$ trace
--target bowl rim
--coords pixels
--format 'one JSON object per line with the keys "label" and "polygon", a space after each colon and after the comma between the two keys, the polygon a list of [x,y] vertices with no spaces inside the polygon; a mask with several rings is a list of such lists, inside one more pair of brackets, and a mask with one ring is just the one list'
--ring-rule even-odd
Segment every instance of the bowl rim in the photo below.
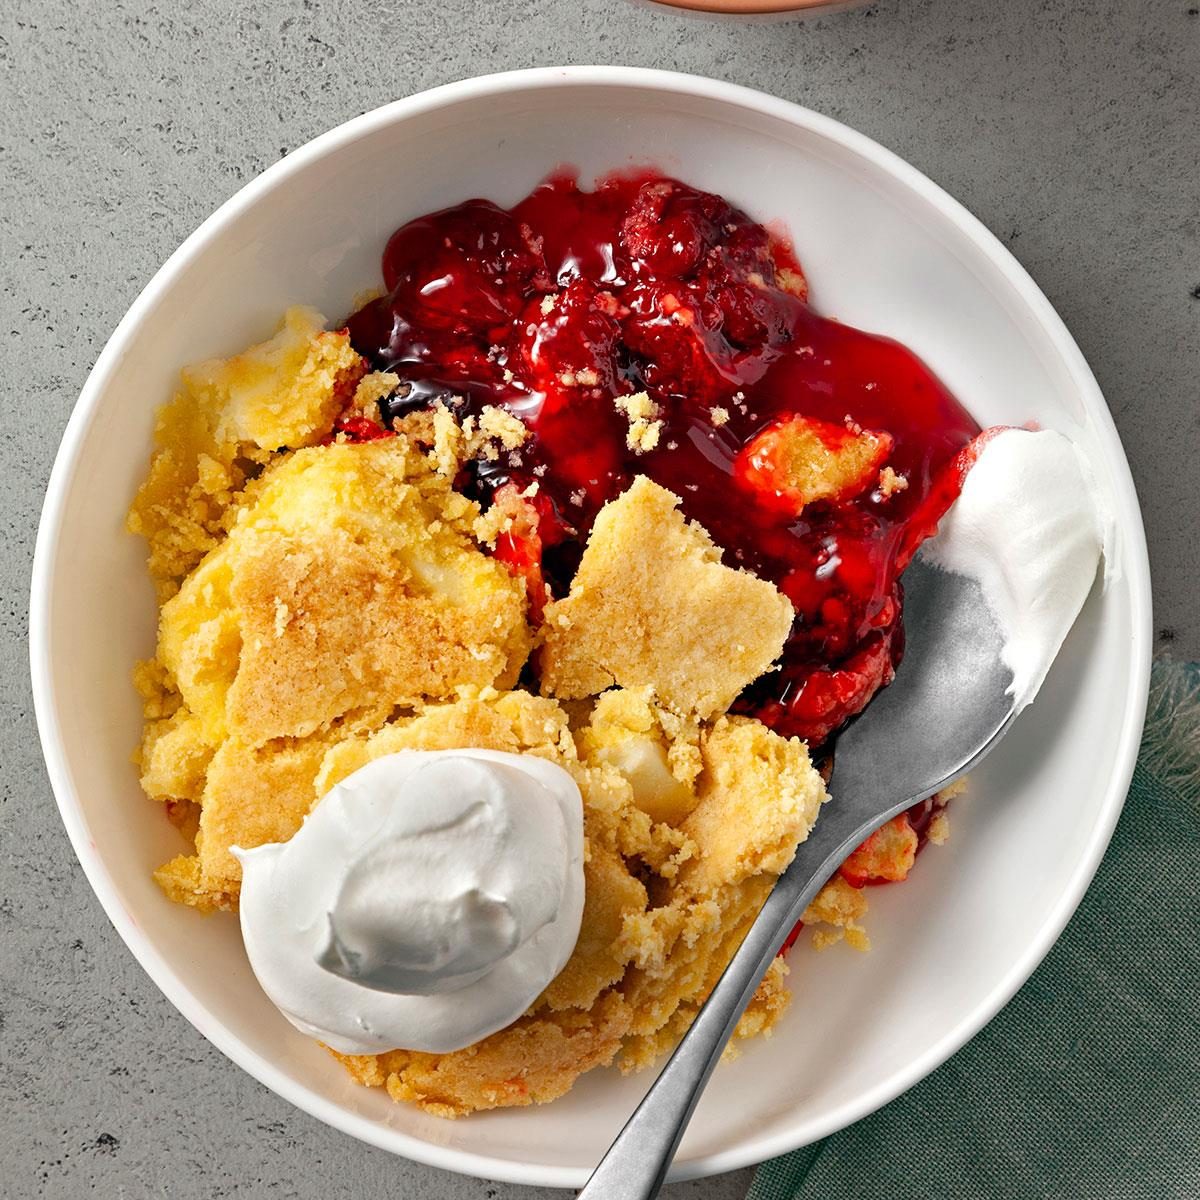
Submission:
{"label": "bowl rim", "polygon": [[822,15],[823,11],[842,9],[862,0],[650,0],[653,5],[701,15],[728,16],[733,17]]}
{"label": "bowl rim", "polygon": [[910,1065],[796,1130],[746,1139],[730,1148],[676,1165],[668,1178],[682,1181],[746,1167],[819,1140],[878,1109],[930,1073],[971,1038],[1007,1003],[1045,956],[1076,909],[1099,864],[1120,814],[1136,760],[1148,696],[1152,640],[1149,563],[1141,514],[1127,459],[1098,383],[1061,318],[1013,254],[967,209],[900,156],[838,121],[788,101],[731,83],[683,73],[621,66],[536,67],[478,76],[435,87],[371,110],[311,140],[252,179],[210,215],[161,266],[121,319],[89,374],[67,424],[48,482],[36,543],[31,580],[29,648],[35,712],[50,782],[70,841],[91,886],[117,932],[164,995],[218,1049],[278,1095],[319,1120],[365,1142],[424,1164],[503,1182],[552,1187],[579,1187],[589,1172],[579,1168],[520,1162],[433,1144],[354,1113],[296,1083],[208,1014],[124,907],[113,878],[92,841],[67,766],[49,653],[50,590],[68,486],[78,467],[85,434],[140,322],[216,234],[267,192],[322,157],[395,122],[466,101],[513,91],[587,87],[647,89],[735,106],[806,129],[838,145],[889,174],[966,235],[988,257],[1052,341],[1094,425],[1098,443],[1111,462],[1131,614],[1130,677],[1113,773],[1097,806],[1098,820],[1058,902],[1046,913],[1042,927],[985,1000],[966,1013]]}

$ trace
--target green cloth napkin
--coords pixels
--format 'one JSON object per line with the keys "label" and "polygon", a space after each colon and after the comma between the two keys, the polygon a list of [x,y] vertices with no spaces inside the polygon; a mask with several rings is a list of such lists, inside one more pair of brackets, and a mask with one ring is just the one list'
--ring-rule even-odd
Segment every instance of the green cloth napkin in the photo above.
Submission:
{"label": "green cloth napkin", "polygon": [[760,1166],[746,1200],[1198,1200],[1200,1196],[1200,967],[1196,922],[1200,880],[1200,664],[1163,662],[1154,667],[1146,728],[1127,803],[1109,849],[1085,899],[1057,944],[1018,995],[978,1036],[938,1070],[882,1110],[823,1141]]}

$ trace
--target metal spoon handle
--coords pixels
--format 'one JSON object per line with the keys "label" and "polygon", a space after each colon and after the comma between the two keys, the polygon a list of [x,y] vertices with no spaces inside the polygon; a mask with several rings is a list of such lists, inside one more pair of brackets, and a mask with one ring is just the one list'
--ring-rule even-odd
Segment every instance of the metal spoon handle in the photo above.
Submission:
{"label": "metal spoon handle", "polygon": [[754,923],[690,1028],[668,1062],[579,1195],[579,1200],[646,1200],[658,1194],[697,1101],[737,1023],[785,939],[816,894],[853,847],[875,827],[847,829],[843,820],[840,830],[827,812],[776,884]]}

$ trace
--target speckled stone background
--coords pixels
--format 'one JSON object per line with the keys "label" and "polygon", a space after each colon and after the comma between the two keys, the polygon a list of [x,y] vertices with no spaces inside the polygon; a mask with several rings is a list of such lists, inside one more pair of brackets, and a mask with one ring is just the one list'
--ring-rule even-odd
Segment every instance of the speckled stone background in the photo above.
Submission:
{"label": "speckled stone background", "polygon": [[[1018,255],[1063,315],[1096,371],[1124,438],[1145,509],[1155,574],[1158,644],[1182,656],[1200,657],[1200,618],[1196,606],[1200,361],[1200,0],[888,0],[819,20],[720,24],[612,0],[240,0],[8,0],[0,6],[0,462],[0,699],[0,1195],[16,1197],[401,1197],[425,1200],[521,1200],[546,1193],[450,1176],[369,1149],[291,1109],[221,1056],[161,997],[113,932],[75,862],[46,784],[32,716],[26,662],[28,574],[42,492],[61,431],[90,365],[126,307],[178,242],[248,178],[309,138],[358,113],[419,89],[472,74],[531,65],[608,62],[674,68],[760,87],[846,121],[908,158],[976,212]],[[749,1172],[672,1188],[671,1196],[726,1200],[745,1195]]]}

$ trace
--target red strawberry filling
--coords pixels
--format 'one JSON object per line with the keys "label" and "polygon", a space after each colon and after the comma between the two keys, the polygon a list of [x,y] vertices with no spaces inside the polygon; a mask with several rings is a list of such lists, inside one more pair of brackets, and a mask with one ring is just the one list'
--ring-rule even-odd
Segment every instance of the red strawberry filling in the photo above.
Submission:
{"label": "red strawberry filling", "polygon": [[[611,175],[586,192],[567,174],[552,177],[510,211],[478,199],[412,221],[391,236],[383,261],[389,294],[362,307],[347,322],[354,344],[373,367],[400,375],[402,387],[380,406],[383,421],[454,396],[461,414],[499,404],[524,420],[533,434],[517,461],[476,463],[466,486],[487,505],[535,495],[499,538],[495,553],[525,579],[536,615],[547,594],[566,591],[596,512],[642,473],[681,496],[683,509],[723,546],[726,560],[777,582],[797,611],[779,669],[759,679],[736,707],[818,747],[890,680],[902,651],[900,573],[958,493],[978,427],[920,359],[900,344],[817,315],[790,247],[724,199],[653,173]],[[654,439],[634,438],[619,400],[644,392],[659,425]],[[372,434],[351,416],[336,431],[352,441]],[[713,653],[721,654],[721,629],[712,630]]]}

